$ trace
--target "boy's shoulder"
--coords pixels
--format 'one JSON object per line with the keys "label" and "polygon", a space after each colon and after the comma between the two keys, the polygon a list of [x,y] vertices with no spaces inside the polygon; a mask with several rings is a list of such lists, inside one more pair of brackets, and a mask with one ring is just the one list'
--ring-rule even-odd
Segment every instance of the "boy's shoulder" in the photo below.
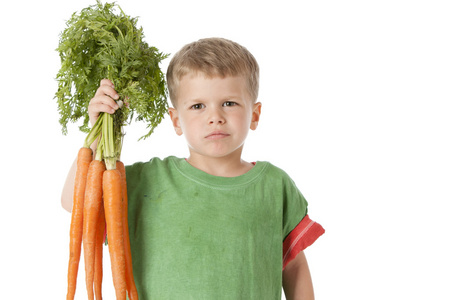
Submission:
{"label": "boy's shoulder", "polygon": [[183,159],[173,156],[167,156],[169,157],[162,158],[158,157],[154,157],[147,161],[143,161],[135,162],[129,165],[126,165],[126,169],[127,173],[134,173],[138,172],[138,173],[147,171],[156,170],[166,169],[171,167],[175,164],[177,164]]}
{"label": "boy's shoulder", "polygon": [[154,157],[148,161],[142,162],[143,161],[136,162],[130,165],[126,165],[126,175],[128,188],[131,189],[139,188],[141,185],[145,185],[151,182],[154,184],[160,184],[167,180],[171,177],[171,174],[175,164],[183,159],[172,156],[164,158]]}
{"label": "boy's shoulder", "polygon": [[132,164],[126,166],[127,170],[137,170],[150,167],[157,166],[166,166],[176,161],[180,160],[182,159],[174,156],[169,156],[164,158],[154,157],[147,161],[143,162],[141,161],[132,163]]}
{"label": "boy's shoulder", "polygon": [[281,168],[275,165],[270,162],[266,161],[259,161],[256,163],[265,164],[266,174],[270,176],[281,177],[286,178],[290,178],[286,171],[285,171]]}

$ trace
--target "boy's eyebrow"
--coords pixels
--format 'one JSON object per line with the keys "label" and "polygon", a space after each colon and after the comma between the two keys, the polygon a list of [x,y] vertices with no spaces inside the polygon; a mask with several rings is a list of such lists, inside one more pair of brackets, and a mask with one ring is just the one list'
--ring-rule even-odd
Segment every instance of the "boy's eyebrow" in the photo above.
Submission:
{"label": "boy's eyebrow", "polygon": [[[181,102],[180,101],[177,103],[185,104],[195,102],[202,102],[207,101],[202,98],[191,98],[193,99],[188,99]],[[224,97],[222,97],[220,101],[226,101],[234,99],[240,99],[244,100],[240,95],[236,94],[235,95],[231,94],[231,95]]]}
{"label": "boy's eyebrow", "polygon": [[182,103],[180,104],[185,105],[193,103],[204,102],[202,101],[205,101],[200,98],[194,98],[190,99],[187,99],[181,102],[178,103]]}

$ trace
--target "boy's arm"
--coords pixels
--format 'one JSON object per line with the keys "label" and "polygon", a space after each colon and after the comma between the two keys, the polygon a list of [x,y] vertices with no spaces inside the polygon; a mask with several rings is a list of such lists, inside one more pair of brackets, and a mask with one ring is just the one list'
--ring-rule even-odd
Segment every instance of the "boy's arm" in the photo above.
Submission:
{"label": "boy's arm", "polygon": [[72,212],[74,186],[77,163],[76,159],[75,159],[67,175],[65,183],[62,191],[61,200],[61,204],[63,208],[69,212]]}
{"label": "boy's arm", "polygon": [[[119,97],[114,89],[114,86],[111,81],[107,79],[103,79],[95,95],[91,100],[88,109],[89,114],[90,122],[93,126],[98,118],[100,113],[104,112],[113,114],[119,107],[113,99],[118,99]],[[77,167],[77,161],[76,158],[72,165],[66,178],[61,197],[61,204],[63,208],[70,212],[71,212],[73,204],[73,195],[76,171]],[[97,140],[91,146],[95,157],[95,152],[97,145]]]}
{"label": "boy's arm", "polygon": [[286,298],[286,300],[314,300],[314,294],[311,276],[305,254],[301,250],[293,260],[288,263],[283,271],[283,287]]}

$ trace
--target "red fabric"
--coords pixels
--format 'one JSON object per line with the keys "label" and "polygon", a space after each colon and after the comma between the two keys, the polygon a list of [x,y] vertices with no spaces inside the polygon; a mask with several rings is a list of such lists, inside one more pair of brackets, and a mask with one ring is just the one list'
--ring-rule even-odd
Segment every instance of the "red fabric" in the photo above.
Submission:
{"label": "red fabric", "polygon": [[295,258],[298,253],[302,251],[315,242],[316,239],[322,235],[325,231],[321,225],[310,219],[307,214],[302,220],[289,234],[286,238],[283,243],[283,270],[290,261]]}

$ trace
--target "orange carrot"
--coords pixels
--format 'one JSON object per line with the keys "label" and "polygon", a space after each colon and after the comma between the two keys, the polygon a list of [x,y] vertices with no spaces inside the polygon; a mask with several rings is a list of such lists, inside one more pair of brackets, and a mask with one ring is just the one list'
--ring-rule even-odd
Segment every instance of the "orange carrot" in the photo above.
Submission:
{"label": "orange carrot", "polygon": [[84,199],[87,175],[90,162],[92,161],[92,149],[84,147],[79,150],[77,158],[77,167],[75,181],[72,212],[70,230],[70,253],[68,271],[68,283],[67,300],[73,300],[75,295],[79,262],[81,253],[81,249],[83,228],[83,215]]}
{"label": "orange carrot", "polygon": [[123,229],[123,222],[122,215],[123,211],[122,204],[122,198],[121,177],[120,172],[116,169],[112,169],[104,172],[103,179],[103,186],[104,204],[108,238],[108,246],[110,254],[113,282],[115,288],[117,300],[126,300],[126,284],[125,273],[126,267],[124,250]]}
{"label": "orange carrot", "polygon": [[128,295],[131,300],[138,300],[138,295],[134,279],[132,267],[132,260],[131,253],[129,236],[128,219],[128,203],[127,192],[126,173],[124,164],[120,161],[116,161],[116,167],[119,171],[121,175],[122,184],[123,204],[123,218],[124,240],[124,245],[126,264],[126,279]]}
{"label": "orange carrot", "polygon": [[89,300],[94,300],[94,292],[93,288],[94,278],[95,252],[96,233],[102,201],[102,185],[103,173],[106,169],[104,162],[97,160],[93,160],[90,164],[87,177],[87,182],[86,187],[83,220],[83,245],[85,265],[86,285]]}
{"label": "orange carrot", "polygon": [[96,236],[95,253],[95,261],[94,282],[94,286],[95,298],[101,300],[102,298],[102,292],[103,266],[102,262],[103,258],[103,245],[105,229],[106,224],[105,219],[104,208],[102,204],[100,211],[99,219],[98,223]]}

